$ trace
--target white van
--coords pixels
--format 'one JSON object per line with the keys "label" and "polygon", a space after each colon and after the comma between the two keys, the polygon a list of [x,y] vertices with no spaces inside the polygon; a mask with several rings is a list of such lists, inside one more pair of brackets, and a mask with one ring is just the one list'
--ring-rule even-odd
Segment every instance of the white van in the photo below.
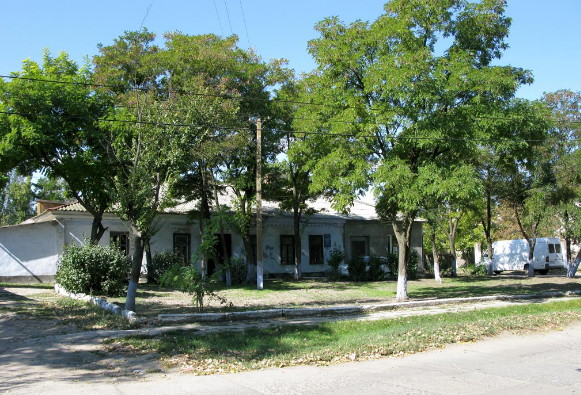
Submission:
{"label": "white van", "polygon": [[[516,240],[505,240],[494,242],[493,247],[492,268],[494,273],[498,274],[506,270],[528,270],[529,243],[524,239],[518,239]],[[550,269],[566,268],[566,262],[564,261],[559,238],[537,238],[534,251],[533,260],[533,268],[541,274],[547,274]]]}

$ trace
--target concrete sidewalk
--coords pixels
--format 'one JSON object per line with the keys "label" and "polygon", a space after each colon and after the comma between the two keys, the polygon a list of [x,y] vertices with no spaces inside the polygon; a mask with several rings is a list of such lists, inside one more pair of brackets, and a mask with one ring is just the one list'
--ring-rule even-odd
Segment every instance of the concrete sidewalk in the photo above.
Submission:
{"label": "concrete sidewalk", "polygon": [[17,394],[77,394],[81,393],[102,394],[209,394],[320,394],[328,393],[343,394],[561,394],[581,393],[581,324],[576,324],[558,332],[540,333],[526,336],[506,335],[477,343],[454,345],[442,350],[434,351],[403,357],[341,364],[323,367],[312,367],[306,366],[246,372],[236,374],[205,376],[195,376],[184,374],[150,375],[143,379],[131,378],[122,381],[108,382],[101,380],[74,383],[69,381],[38,382],[11,392]]}

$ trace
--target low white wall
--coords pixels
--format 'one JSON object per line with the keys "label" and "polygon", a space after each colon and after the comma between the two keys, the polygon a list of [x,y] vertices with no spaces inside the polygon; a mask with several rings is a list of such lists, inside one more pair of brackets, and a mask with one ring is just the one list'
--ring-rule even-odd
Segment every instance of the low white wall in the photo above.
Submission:
{"label": "low white wall", "polygon": [[20,277],[38,281],[47,276],[53,276],[56,272],[57,262],[63,247],[63,229],[61,224],[55,221],[41,223],[13,226],[0,228],[0,278],[6,281],[13,281]]}

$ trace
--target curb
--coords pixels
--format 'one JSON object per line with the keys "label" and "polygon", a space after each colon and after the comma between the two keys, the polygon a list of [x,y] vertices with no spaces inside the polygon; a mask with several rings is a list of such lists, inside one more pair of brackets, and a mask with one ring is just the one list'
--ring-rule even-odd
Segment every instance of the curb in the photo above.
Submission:
{"label": "curb", "polygon": [[569,291],[567,292],[549,292],[526,295],[504,295],[460,298],[438,299],[417,301],[399,302],[381,304],[356,306],[352,305],[332,307],[310,308],[291,308],[247,311],[241,312],[173,314],[159,314],[157,319],[163,322],[221,322],[281,318],[294,318],[318,316],[335,316],[365,314],[373,312],[399,309],[404,308],[416,308],[450,304],[484,302],[493,301],[528,300],[533,299],[556,298],[570,296],[581,296],[581,291]]}
{"label": "curb", "polygon": [[138,321],[138,317],[134,311],[124,310],[120,307],[112,303],[107,302],[107,299],[103,297],[95,297],[81,293],[73,293],[68,291],[61,286],[56,282],[54,288],[57,293],[61,295],[66,296],[72,299],[84,301],[88,303],[91,303],[100,307],[107,311],[126,319],[130,322]]}

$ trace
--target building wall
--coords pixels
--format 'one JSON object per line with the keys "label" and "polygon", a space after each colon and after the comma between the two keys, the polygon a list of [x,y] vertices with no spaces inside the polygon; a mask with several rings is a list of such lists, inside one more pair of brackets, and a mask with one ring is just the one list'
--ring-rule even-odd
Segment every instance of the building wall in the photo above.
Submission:
{"label": "building wall", "polygon": [[[0,228],[0,277],[45,275],[52,276],[56,273],[57,263],[64,245],[72,243],[80,244],[90,236],[92,219],[87,213],[62,213],[58,221],[43,223]],[[397,245],[391,226],[375,221],[360,221],[348,220],[338,217],[304,216],[301,228],[301,240],[302,244],[301,265],[303,273],[320,273],[328,270],[326,263],[333,248],[337,248],[345,252],[347,260],[351,257],[351,237],[366,237],[369,245],[369,255],[384,256]],[[294,273],[294,265],[282,265],[280,254],[280,235],[294,235],[292,215],[273,217],[265,217],[263,224],[263,260],[265,277],[271,274]],[[190,254],[194,254],[201,241],[199,226],[196,221],[190,221],[186,215],[167,214],[159,217],[156,226],[158,228],[151,241],[152,254],[173,248],[173,237],[175,233],[186,233],[190,235]],[[126,224],[115,216],[107,215],[102,222],[107,229],[99,243],[103,245],[109,245],[112,231],[131,234]],[[323,260],[325,264],[312,266],[309,261],[309,235],[323,235]],[[231,229],[224,230],[232,236],[232,249],[233,257],[245,258],[245,251],[241,235]],[[415,223],[412,245],[421,256],[422,248],[421,223]],[[130,240],[130,255],[133,250],[133,240]],[[143,268],[146,269],[146,258],[144,254]]]}
{"label": "building wall", "polygon": [[[367,250],[366,255],[380,257],[384,257],[391,253],[396,253],[398,250],[398,244],[391,224],[387,224],[380,221],[348,220],[345,225],[345,255],[347,260],[353,259],[354,254],[352,250],[352,240],[356,239],[358,240],[365,239],[367,243]],[[419,267],[423,270],[423,226],[421,222],[415,222],[412,229],[411,248],[417,253],[420,258]]]}
{"label": "building wall", "polygon": [[58,258],[62,251],[64,240],[64,230],[62,224],[56,221],[42,223],[21,225],[0,228],[0,281],[21,282],[40,282],[51,281],[56,271]]}
{"label": "building wall", "polygon": [[[328,244],[323,246],[323,258],[325,263],[328,259],[333,248],[343,249],[343,232],[344,220],[340,219],[328,218],[304,217],[303,225],[301,228],[301,266],[303,273],[317,273],[327,271],[327,265],[311,265],[309,262],[309,235],[322,235],[324,240],[326,235]],[[282,265],[280,253],[280,235],[294,235],[293,218],[289,216],[282,217],[267,217],[263,222],[263,255],[264,273],[266,277],[269,274],[294,273],[294,265]]]}

